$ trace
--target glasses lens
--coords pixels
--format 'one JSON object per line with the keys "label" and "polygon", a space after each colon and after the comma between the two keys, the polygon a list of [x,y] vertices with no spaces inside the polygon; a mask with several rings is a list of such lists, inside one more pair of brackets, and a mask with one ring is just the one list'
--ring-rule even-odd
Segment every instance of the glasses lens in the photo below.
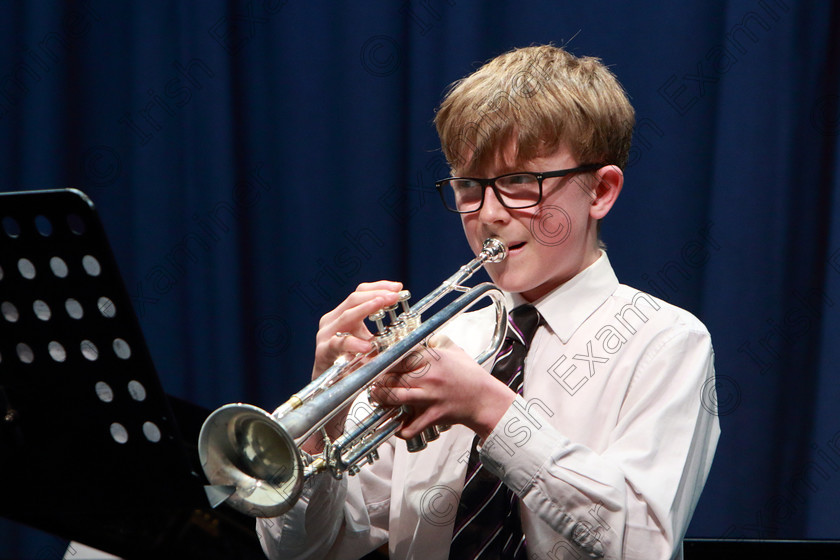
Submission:
{"label": "glasses lens", "polygon": [[453,179],[443,183],[441,190],[444,196],[445,203],[448,208],[460,212],[466,212],[473,211],[478,208],[481,204],[483,188],[479,182],[468,179]]}
{"label": "glasses lens", "polygon": [[505,205],[510,208],[522,208],[536,205],[540,199],[540,188],[539,181],[536,175],[529,173],[523,173],[501,177],[496,180],[496,187]]}

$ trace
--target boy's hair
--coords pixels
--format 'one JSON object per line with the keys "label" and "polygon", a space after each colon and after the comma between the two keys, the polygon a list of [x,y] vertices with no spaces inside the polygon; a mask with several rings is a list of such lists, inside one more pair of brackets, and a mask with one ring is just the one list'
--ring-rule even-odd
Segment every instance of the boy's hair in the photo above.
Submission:
{"label": "boy's hair", "polygon": [[492,160],[498,151],[509,144],[516,150],[516,160],[523,160],[550,155],[562,146],[567,146],[580,164],[595,163],[614,164],[623,169],[627,164],[635,119],[634,112],[625,92],[613,74],[596,58],[575,56],[552,44],[516,49],[492,59],[472,74],[452,84],[436,114],[435,121],[444,154],[453,170],[465,173]]}

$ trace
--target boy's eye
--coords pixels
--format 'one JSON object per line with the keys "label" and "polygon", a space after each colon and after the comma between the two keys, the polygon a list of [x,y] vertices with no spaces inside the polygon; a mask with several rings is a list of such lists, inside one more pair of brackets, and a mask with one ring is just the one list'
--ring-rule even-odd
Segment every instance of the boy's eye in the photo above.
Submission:
{"label": "boy's eye", "polygon": [[537,183],[537,178],[532,174],[519,174],[506,177],[499,181],[507,185],[516,186],[535,184]]}
{"label": "boy's eye", "polygon": [[481,187],[480,183],[476,181],[468,179],[459,179],[451,181],[451,184],[454,189],[458,191],[464,191],[468,190],[477,189]]}

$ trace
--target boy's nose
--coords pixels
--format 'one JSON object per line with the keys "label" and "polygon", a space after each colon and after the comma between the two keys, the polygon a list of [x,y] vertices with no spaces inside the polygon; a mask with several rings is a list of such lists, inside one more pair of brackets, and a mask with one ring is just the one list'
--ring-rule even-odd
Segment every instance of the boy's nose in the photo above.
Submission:
{"label": "boy's nose", "polygon": [[488,223],[498,221],[509,216],[508,209],[502,205],[492,187],[488,185],[485,187],[483,204],[479,212],[479,216],[482,221]]}

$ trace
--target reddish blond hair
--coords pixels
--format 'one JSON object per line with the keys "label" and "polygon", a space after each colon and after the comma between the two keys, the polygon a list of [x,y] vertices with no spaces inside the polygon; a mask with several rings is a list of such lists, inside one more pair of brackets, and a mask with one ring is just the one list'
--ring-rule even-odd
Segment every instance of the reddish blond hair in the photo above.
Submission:
{"label": "reddish blond hair", "polygon": [[635,118],[633,109],[624,90],[615,77],[596,57],[575,57],[563,49],[550,45],[516,49],[492,59],[472,74],[452,84],[436,114],[435,122],[445,156],[453,169],[464,174],[490,161],[503,146],[512,145],[516,151],[516,160],[525,160],[552,154],[562,146],[567,146],[580,164],[591,163],[615,164],[623,169],[628,160]]}

